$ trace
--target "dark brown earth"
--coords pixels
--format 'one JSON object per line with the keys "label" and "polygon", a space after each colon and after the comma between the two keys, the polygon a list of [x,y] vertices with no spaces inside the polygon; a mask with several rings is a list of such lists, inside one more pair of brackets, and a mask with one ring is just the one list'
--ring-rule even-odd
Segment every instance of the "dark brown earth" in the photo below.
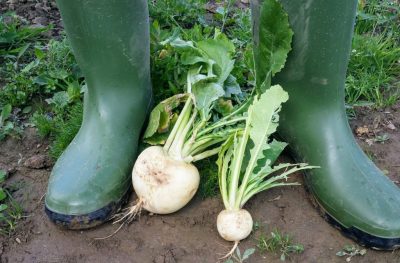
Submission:
{"label": "dark brown earth", "polygon": [[[46,168],[48,160],[42,158],[47,152],[47,143],[37,136],[33,128],[26,130],[23,139],[10,138],[0,143],[0,169],[10,171],[10,178],[7,182],[7,186],[17,186],[13,196],[24,208],[24,218],[18,222],[16,231],[9,237],[0,237],[0,262],[169,262],[217,262],[219,255],[228,251],[231,244],[222,240],[218,235],[215,224],[217,215],[222,208],[221,200],[217,197],[203,200],[198,196],[186,207],[177,213],[166,216],[159,216],[143,213],[140,219],[125,227],[116,235],[105,240],[94,240],[95,237],[103,237],[113,232],[117,227],[108,223],[95,229],[86,231],[69,231],[58,228],[49,221],[44,213],[43,198],[51,168]],[[263,233],[267,234],[275,228],[292,235],[295,242],[304,244],[304,253],[291,256],[291,262],[345,262],[344,258],[337,257],[336,253],[348,244],[357,246],[354,242],[348,239],[324,220],[313,206],[303,186],[276,189],[260,194],[248,203],[247,208],[253,216],[254,221],[259,223],[263,228],[254,232],[249,238],[240,244],[241,250],[256,247],[258,237]],[[357,111],[357,119],[352,121],[353,131],[366,131],[358,140],[365,150],[376,162],[380,168],[387,171],[390,178],[396,182],[400,181],[399,165],[400,135],[398,131],[400,127],[400,102],[394,107],[379,111],[364,108]],[[352,262],[400,262],[400,251],[388,252],[368,250],[365,256],[352,257]],[[279,255],[272,253],[262,254],[257,251],[247,262],[279,262]],[[390,136],[383,144],[374,142],[370,146],[365,141],[386,133]],[[29,166],[27,160],[40,160],[33,166]]]}
{"label": "dark brown earth", "polygon": [[[0,262],[145,262],[165,263],[182,262],[217,262],[219,256],[230,249],[231,244],[222,240],[218,235],[215,224],[217,215],[223,206],[218,197],[203,200],[198,196],[186,207],[177,213],[166,216],[154,216],[144,213],[139,220],[124,228],[114,236],[105,240],[94,241],[94,237],[105,237],[117,228],[109,223],[92,230],[84,231],[69,231],[61,229],[49,222],[44,212],[43,199],[52,165],[47,157],[48,142],[39,138],[34,129],[27,129],[21,139],[10,138],[0,143],[0,168],[9,172],[10,176],[6,185],[16,190],[11,193],[24,209],[24,218],[18,221],[16,231],[8,237],[0,236]],[[295,242],[304,244],[304,253],[292,256],[290,260],[294,262],[345,262],[345,258],[337,257],[336,253],[348,244],[357,246],[353,241],[348,239],[324,220],[313,206],[303,186],[272,190],[258,195],[248,203],[247,208],[262,228],[256,231],[246,240],[240,244],[241,251],[256,247],[257,239],[262,233],[267,234],[275,228],[292,235]],[[362,148],[388,176],[392,180],[400,186],[400,159],[398,155],[400,148],[400,102],[396,106],[380,111],[363,108],[357,110],[357,118],[351,121],[353,129]],[[54,24],[53,36],[57,36],[62,28],[58,11],[53,1],[21,0],[0,0],[0,12],[14,10],[33,24],[46,25],[50,23]],[[400,251],[388,252],[374,251],[368,249],[366,255],[353,257],[351,262],[400,262]],[[258,251],[246,262],[279,262],[279,254],[269,253],[261,255]],[[377,142],[385,134],[389,135],[383,143]],[[299,175],[298,180],[303,180]]]}

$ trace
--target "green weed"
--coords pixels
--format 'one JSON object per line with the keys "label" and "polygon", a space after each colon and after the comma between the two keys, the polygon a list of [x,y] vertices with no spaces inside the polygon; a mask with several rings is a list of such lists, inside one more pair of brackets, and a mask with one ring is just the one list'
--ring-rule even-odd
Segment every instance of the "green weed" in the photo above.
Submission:
{"label": "green weed", "polygon": [[376,36],[368,35],[361,35],[355,34],[353,40],[353,48],[350,59],[346,82],[346,102],[351,105],[355,104],[359,101],[366,101],[374,103],[378,107],[390,105],[396,102],[399,97],[399,93],[400,83],[398,79],[398,72],[400,72],[400,66],[398,59],[400,56],[400,48],[392,38],[385,38],[381,35]]}
{"label": "green weed", "polygon": [[399,96],[400,81],[399,80],[400,64],[398,59],[400,56],[400,16],[398,15],[400,10],[397,1],[391,0],[372,0],[370,1],[360,0],[357,15],[357,19],[355,27],[355,33],[353,38],[352,47],[346,82],[346,102],[352,106],[362,101],[372,102],[377,107],[382,107],[394,104],[398,100]]}
{"label": "green weed", "polygon": [[60,111],[55,113],[51,112],[38,112],[34,114],[32,120],[37,128],[40,135],[44,137],[49,136],[52,141],[50,149],[50,156],[56,159],[59,157],[75,136],[81,127],[83,112],[82,102],[79,101],[74,104],[70,106],[65,105]]}
{"label": "green weed", "polygon": [[255,250],[255,248],[249,248],[244,251],[242,255],[238,246],[235,251],[229,259],[224,262],[225,263],[235,263],[233,262],[241,263],[248,260],[251,255],[254,254]]}
{"label": "green weed", "polygon": [[291,253],[296,253],[298,254],[303,252],[304,248],[302,244],[294,244],[292,238],[289,234],[284,234],[276,229],[271,232],[271,236],[267,236],[263,235],[258,239],[258,244],[257,246],[261,253],[266,251],[271,252],[280,252],[280,261],[285,261],[287,257],[289,257]]}
{"label": "green weed", "polygon": [[17,123],[17,122],[12,120],[13,115],[12,114],[12,107],[9,103],[1,108],[0,115],[0,141],[4,139],[5,137],[10,135],[16,137],[18,137],[22,132],[22,128]]}
{"label": "green weed", "polygon": [[60,91],[66,91],[72,85],[76,85],[76,81],[82,81],[82,76],[73,56],[67,41],[65,39],[61,41],[52,40],[45,46],[38,45],[27,51],[24,55],[24,60],[19,61],[14,57],[8,57],[2,69],[3,80],[5,83],[0,94],[0,105],[8,103],[15,107],[21,107],[26,105],[34,99],[45,99],[53,95],[53,93]]}
{"label": "green weed", "polygon": [[398,41],[400,40],[400,8],[397,0],[359,0],[357,15],[357,21],[355,27],[355,32],[358,34],[367,34],[380,35],[382,34],[393,37]]}
{"label": "green weed", "polygon": [[0,14],[0,57],[6,55],[10,56],[11,55],[21,56],[21,55],[31,44],[31,43],[39,40],[43,40],[47,38],[42,34],[47,31],[52,27],[34,27],[30,26],[26,20],[12,12],[9,12],[4,14]]}
{"label": "green weed", "polygon": [[345,245],[342,250],[341,250],[336,253],[337,256],[342,257],[346,257],[346,262],[350,262],[353,256],[363,256],[366,254],[367,250],[365,249],[359,249],[358,246],[350,245]]}
{"label": "green weed", "polygon": [[8,235],[14,231],[18,220],[21,219],[23,211],[21,207],[12,197],[8,190],[4,187],[4,183],[7,178],[6,172],[0,169],[0,235]]}

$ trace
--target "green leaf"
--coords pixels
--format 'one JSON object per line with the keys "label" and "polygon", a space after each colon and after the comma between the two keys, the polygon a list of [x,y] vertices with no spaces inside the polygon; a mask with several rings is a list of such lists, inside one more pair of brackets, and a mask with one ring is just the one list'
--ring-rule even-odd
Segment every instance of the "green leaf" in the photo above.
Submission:
{"label": "green leaf", "polygon": [[69,100],[68,93],[64,91],[60,91],[60,92],[55,93],[52,98],[44,100],[49,104],[53,104],[57,107],[61,109],[62,108],[63,108],[68,104]]}
{"label": "green leaf", "polygon": [[168,133],[176,120],[177,116],[173,111],[175,109],[183,102],[188,98],[188,94],[177,94],[159,103],[151,112],[148,125],[144,134],[144,142],[154,145],[163,144],[168,137]]}
{"label": "green leaf", "polygon": [[6,180],[7,174],[4,170],[0,170],[0,183],[2,183]]}
{"label": "green leaf", "polygon": [[262,155],[265,156],[258,159],[256,167],[254,169],[252,173],[257,174],[266,164],[268,160],[269,165],[273,165],[276,160],[277,159],[288,144],[287,143],[278,141],[274,139],[273,141],[269,143],[269,147],[265,150],[263,151]]}
{"label": "green leaf", "polygon": [[216,111],[224,116],[225,116],[229,114],[233,111],[234,107],[233,108],[232,102],[231,100],[223,99],[224,98],[219,98],[215,103],[214,108]]}
{"label": "green leaf", "polygon": [[69,73],[64,69],[56,69],[54,70],[50,70],[48,73],[51,78],[56,79],[63,80],[69,77]]}
{"label": "green leaf", "polygon": [[256,87],[259,93],[260,93],[269,86],[262,85],[265,81],[269,82],[270,78],[282,69],[285,63],[288,54],[291,49],[291,43],[293,32],[290,28],[287,14],[280,3],[275,0],[255,0],[251,2],[253,26],[253,43],[254,41],[253,53],[255,66],[256,82]]}
{"label": "green leaf", "polygon": [[[250,139],[255,146],[250,151],[250,160],[246,170],[246,174],[251,173],[259,160],[265,158],[264,153],[265,150],[271,149],[271,147],[268,143],[269,136],[276,131],[278,124],[274,119],[275,114],[280,110],[281,104],[288,100],[288,94],[279,85],[275,85],[263,93],[260,98],[255,100],[253,104],[249,108],[249,121],[251,126],[250,131]],[[272,154],[280,149],[274,149],[269,152]]]}
{"label": "green leaf", "polygon": [[205,58],[200,56],[199,55],[197,52],[189,51],[182,53],[181,59],[181,63],[184,65],[194,65],[198,63],[208,63],[208,59]]}
{"label": "green leaf", "polygon": [[11,104],[6,104],[8,105],[5,105],[2,109],[0,117],[0,127],[2,127],[4,123],[9,117],[11,114],[12,108]]}
{"label": "green leaf", "polygon": [[337,256],[342,257],[347,255],[347,253],[343,251],[340,251],[336,253]]}
{"label": "green leaf", "polygon": [[17,58],[18,59],[23,56],[26,51],[30,46],[31,44],[29,43],[21,47],[18,53]]}
{"label": "green leaf", "polygon": [[209,59],[210,59],[216,62],[215,69],[215,73],[218,77],[218,82],[222,84],[225,82],[232,71],[234,66],[234,61],[232,58],[235,51],[235,48],[232,42],[223,34],[217,31],[215,35],[214,39],[208,39],[201,41],[197,43],[197,47],[207,55]]}
{"label": "green leaf", "polygon": [[34,51],[34,55],[35,53],[36,58],[41,59],[43,59],[44,58],[46,54],[40,49],[39,48],[35,48]]}
{"label": "green leaf", "polygon": [[49,84],[49,80],[47,76],[45,75],[40,75],[36,77],[33,80],[34,83],[40,85],[45,85]]}
{"label": "green leaf", "polygon": [[192,41],[186,41],[181,39],[181,38],[175,36],[171,36],[173,37],[167,39],[159,44],[163,45],[167,45],[168,44],[177,49],[183,50],[194,49],[196,49],[195,48]]}
{"label": "green leaf", "polygon": [[67,90],[68,98],[69,102],[71,102],[75,101],[79,99],[81,95],[81,87],[78,81],[76,80],[68,84]]}
{"label": "green leaf", "polygon": [[[1,204],[0,207],[0,212],[1,212],[7,209],[9,207],[5,204]],[[1,192],[1,188],[0,190]]]}
{"label": "green leaf", "polygon": [[22,69],[21,72],[26,73],[28,72],[39,65],[40,61],[39,59],[35,59],[35,60],[31,62]]}
{"label": "green leaf", "polygon": [[209,118],[209,114],[211,110],[211,107],[212,103],[225,94],[223,88],[220,84],[211,82],[212,83],[200,83],[192,87],[192,91],[195,97],[196,106],[199,111],[201,116],[203,120],[207,120]]}
{"label": "green leaf", "polygon": [[237,247],[236,250],[236,254],[240,260],[241,257],[241,253],[239,247]]}
{"label": "green leaf", "polygon": [[255,252],[255,248],[250,248],[246,250],[245,251],[243,254],[242,260],[246,260],[247,259]]}
{"label": "green leaf", "polygon": [[0,201],[4,200],[7,196],[7,195],[3,188],[0,187]]}
{"label": "green leaf", "polygon": [[225,79],[224,85],[225,95],[226,97],[230,97],[233,95],[237,95],[242,93],[242,92],[238,83],[237,82],[237,78],[230,74],[226,80]]}
{"label": "green leaf", "polygon": [[32,106],[27,106],[25,107],[24,107],[22,111],[24,113],[22,114],[27,114],[31,112],[32,110]]}

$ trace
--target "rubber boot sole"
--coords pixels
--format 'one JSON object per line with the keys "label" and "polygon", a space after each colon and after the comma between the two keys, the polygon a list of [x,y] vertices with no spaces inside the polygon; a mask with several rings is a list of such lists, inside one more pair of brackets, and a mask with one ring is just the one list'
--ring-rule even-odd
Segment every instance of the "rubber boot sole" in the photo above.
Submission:
{"label": "rubber boot sole", "polygon": [[[365,232],[355,227],[346,227],[344,226],[326,211],[313,194],[307,184],[306,178],[304,179],[305,185],[305,189],[308,197],[313,206],[315,207],[321,216],[326,221],[331,225],[340,231],[346,237],[356,241],[360,245],[376,250],[393,250],[400,247],[400,238],[383,238],[372,235]],[[304,176],[307,177],[307,172],[303,172]]]}
{"label": "rubber boot sole", "polygon": [[121,208],[123,206],[128,202],[131,191],[131,187],[123,196],[120,200],[116,202],[112,202],[102,208],[90,213],[81,215],[68,215],[55,212],[51,210],[45,205],[45,212],[50,220],[55,224],[60,227],[71,230],[81,230],[95,227],[104,223],[110,220]]}

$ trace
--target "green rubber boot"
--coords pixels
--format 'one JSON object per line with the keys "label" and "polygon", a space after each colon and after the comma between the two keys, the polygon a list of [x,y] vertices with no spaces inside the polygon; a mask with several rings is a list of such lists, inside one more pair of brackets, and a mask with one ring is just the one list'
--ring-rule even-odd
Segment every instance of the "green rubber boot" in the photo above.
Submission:
{"label": "green rubber boot", "polygon": [[151,88],[149,60],[149,28],[147,0],[120,0],[116,1],[102,0],[57,0],[67,34],[77,61],[83,72],[88,88],[84,98],[84,113],[82,126],[75,138],[54,166],[49,182],[46,197],[46,212],[51,220],[70,229],[79,229],[93,227],[106,221],[120,206],[131,185],[131,172],[136,156],[138,140],[151,100]]}
{"label": "green rubber boot", "polygon": [[[322,167],[308,171],[306,175],[306,184],[329,221],[342,229],[346,235],[370,247],[381,249],[392,249],[400,245],[400,191],[369,159],[357,145],[347,121],[344,100],[344,84],[356,11],[357,0],[314,1],[304,0],[280,0],[289,16],[294,35],[291,52],[284,69],[273,81],[282,85],[288,92],[290,97],[280,114],[280,125],[279,134],[287,141],[296,160]],[[258,9],[254,7],[262,0],[255,0],[253,4],[253,11]]]}

